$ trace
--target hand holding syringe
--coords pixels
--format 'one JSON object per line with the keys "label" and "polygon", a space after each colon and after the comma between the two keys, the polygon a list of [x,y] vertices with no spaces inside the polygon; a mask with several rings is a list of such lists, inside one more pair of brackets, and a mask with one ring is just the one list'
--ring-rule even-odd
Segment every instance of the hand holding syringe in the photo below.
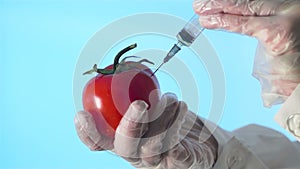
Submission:
{"label": "hand holding syringe", "polygon": [[172,58],[180,51],[182,46],[184,46],[189,47],[194,41],[202,32],[204,29],[199,23],[199,16],[195,14],[184,27],[177,35],[176,38],[177,36],[178,43],[174,45],[167,55],[164,59],[160,66],[156,69],[152,75],[154,75],[159,69],[161,67]]}

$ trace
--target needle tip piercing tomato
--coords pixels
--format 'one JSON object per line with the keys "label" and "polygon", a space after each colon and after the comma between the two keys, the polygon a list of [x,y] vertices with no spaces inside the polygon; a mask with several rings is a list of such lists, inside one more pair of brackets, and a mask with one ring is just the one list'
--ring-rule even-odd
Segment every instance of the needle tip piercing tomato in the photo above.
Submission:
{"label": "needle tip piercing tomato", "polygon": [[145,59],[138,62],[128,61],[126,59],[137,56],[130,56],[125,58],[119,62],[121,56],[128,51],[136,47],[136,44],[133,44],[120,51],[116,56],[112,65],[110,65],[103,69],[98,69],[96,64],[93,69],[84,73],[85,74],[90,74],[94,72],[98,72],[97,76],[92,78],[86,85],[83,92],[83,104],[84,110],[92,114],[99,132],[104,135],[110,138],[114,138],[115,131],[120,121],[131,103],[136,100],[144,100],[149,106],[157,104],[160,96],[159,89],[159,84],[157,79],[149,68],[141,63],[144,62],[153,63]]}

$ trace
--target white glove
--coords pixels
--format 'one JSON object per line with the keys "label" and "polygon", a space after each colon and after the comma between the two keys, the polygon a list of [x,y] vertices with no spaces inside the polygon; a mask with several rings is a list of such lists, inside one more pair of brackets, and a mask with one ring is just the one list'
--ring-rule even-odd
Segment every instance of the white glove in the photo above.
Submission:
{"label": "white glove", "polygon": [[86,112],[78,112],[75,118],[75,125],[80,139],[92,150],[110,150],[124,158],[134,166],[138,168],[151,169],[185,169],[189,168],[198,169],[207,169],[212,167],[216,160],[218,148],[218,143],[201,121],[196,115],[188,110],[186,104],[178,101],[175,95],[171,94],[165,94],[162,98],[160,103],[155,112],[148,112],[146,103],[143,101],[136,101],[132,103],[122,119],[116,131],[114,140],[107,139],[98,132],[95,126],[92,116]]}
{"label": "white glove", "polygon": [[300,0],[194,0],[194,11],[200,15],[200,22],[202,26],[211,29],[224,29],[233,32],[249,35],[257,38],[260,42],[258,47],[254,64],[253,75],[255,77],[260,81],[262,88],[262,96],[265,106],[267,107],[284,102],[291,94],[300,82]]}

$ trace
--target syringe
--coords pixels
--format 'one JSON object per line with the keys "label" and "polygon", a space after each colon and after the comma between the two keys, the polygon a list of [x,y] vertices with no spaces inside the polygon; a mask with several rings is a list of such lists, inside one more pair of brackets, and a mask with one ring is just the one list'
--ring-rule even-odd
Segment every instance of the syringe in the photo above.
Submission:
{"label": "syringe", "polygon": [[194,41],[202,32],[205,29],[200,25],[199,21],[199,17],[196,13],[188,22],[180,32],[176,35],[178,41],[177,44],[174,45],[168,53],[159,67],[154,71],[152,75],[153,75],[166,63],[172,58],[180,51],[182,46],[184,46],[189,47]]}

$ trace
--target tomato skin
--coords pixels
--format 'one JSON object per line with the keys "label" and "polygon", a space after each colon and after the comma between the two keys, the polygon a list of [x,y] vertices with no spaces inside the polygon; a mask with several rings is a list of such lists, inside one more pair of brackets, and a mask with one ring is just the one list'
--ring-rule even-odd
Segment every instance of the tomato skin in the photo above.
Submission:
{"label": "tomato skin", "polygon": [[[131,103],[136,100],[144,100],[147,104],[151,106],[157,103],[160,97],[158,81],[155,76],[151,76],[152,72],[149,68],[142,64],[140,64],[133,68],[110,75],[105,75],[99,74],[95,77],[90,80],[86,85],[83,92],[83,102],[84,110],[92,114],[94,118],[98,131],[102,134],[110,138],[114,138],[115,131],[120,121]],[[126,64],[130,64],[132,62],[126,62]],[[112,65],[107,67],[108,69],[112,67]]]}

